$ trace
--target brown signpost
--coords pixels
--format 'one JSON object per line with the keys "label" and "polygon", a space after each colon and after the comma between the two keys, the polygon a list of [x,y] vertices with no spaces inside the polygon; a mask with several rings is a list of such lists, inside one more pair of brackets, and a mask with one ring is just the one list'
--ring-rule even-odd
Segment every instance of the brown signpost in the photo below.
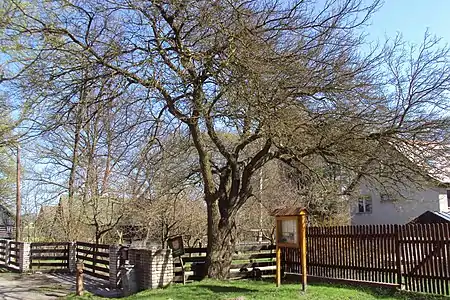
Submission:
{"label": "brown signpost", "polygon": [[[281,258],[283,249],[287,250],[293,248],[298,249],[298,258],[300,259],[302,291],[306,291],[307,279],[306,250],[306,241],[307,211],[303,208],[285,208],[276,210],[271,214],[276,217],[276,283],[277,287],[281,285]],[[297,257],[296,255],[292,257]]]}

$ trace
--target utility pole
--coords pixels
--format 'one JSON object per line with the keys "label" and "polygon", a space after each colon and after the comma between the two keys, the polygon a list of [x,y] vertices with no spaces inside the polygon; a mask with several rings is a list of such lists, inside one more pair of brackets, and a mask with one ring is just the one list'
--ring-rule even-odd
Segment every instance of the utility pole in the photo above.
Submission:
{"label": "utility pole", "polygon": [[21,239],[21,184],[20,186],[21,181],[20,152],[20,145],[17,145],[17,157],[16,168],[17,166],[16,173],[16,225],[16,241],[20,241]]}

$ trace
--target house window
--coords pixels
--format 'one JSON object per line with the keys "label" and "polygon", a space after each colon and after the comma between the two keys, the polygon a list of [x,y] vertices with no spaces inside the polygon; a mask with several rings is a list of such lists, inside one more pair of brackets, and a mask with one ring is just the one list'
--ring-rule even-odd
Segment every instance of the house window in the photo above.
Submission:
{"label": "house window", "polygon": [[364,197],[360,197],[358,201],[358,213],[362,213],[360,214],[367,213],[372,213],[372,200],[370,196],[362,196]]}

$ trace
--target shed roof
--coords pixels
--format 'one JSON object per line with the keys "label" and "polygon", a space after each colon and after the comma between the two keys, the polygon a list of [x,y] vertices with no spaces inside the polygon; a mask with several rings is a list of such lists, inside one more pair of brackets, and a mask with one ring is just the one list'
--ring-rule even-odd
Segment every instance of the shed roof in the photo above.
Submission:
{"label": "shed roof", "polygon": [[428,211],[420,215],[411,221],[410,224],[420,224],[439,223],[449,223],[450,221],[450,212],[449,212]]}
{"label": "shed roof", "polygon": [[306,208],[302,207],[287,207],[283,208],[279,208],[274,210],[271,214],[273,216],[297,216],[301,214],[302,212],[305,213],[307,212]]}

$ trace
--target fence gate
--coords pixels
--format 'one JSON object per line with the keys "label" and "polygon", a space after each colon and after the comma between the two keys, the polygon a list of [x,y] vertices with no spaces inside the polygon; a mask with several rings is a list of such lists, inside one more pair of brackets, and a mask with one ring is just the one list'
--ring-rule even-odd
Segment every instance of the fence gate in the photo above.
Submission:
{"label": "fence gate", "polygon": [[450,239],[449,224],[426,224],[406,225],[401,227],[399,234],[399,247],[401,252],[402,262],[401,269],[404,289],[411,291],[438,294],[445,295],[449,295],[449,283],[450,275],[449,266],[450,260],[449,256],[450,252]]}
{"label": "fence gate", "polygon": [[47,243],[31,243],[30,249],[31,253],[30,262],[30,266],[32,270],[41,269],[56,269],[69,270],[69,247],[70,243],[64,242],[49,242]]}
{"label": "fence gate", "polygon": [[84,266],[83,271],[87,274],[99,278],[106,280],[109,280],[109,245],[98,244],[79,242],[77,242],[77,260],[83,262]]}

